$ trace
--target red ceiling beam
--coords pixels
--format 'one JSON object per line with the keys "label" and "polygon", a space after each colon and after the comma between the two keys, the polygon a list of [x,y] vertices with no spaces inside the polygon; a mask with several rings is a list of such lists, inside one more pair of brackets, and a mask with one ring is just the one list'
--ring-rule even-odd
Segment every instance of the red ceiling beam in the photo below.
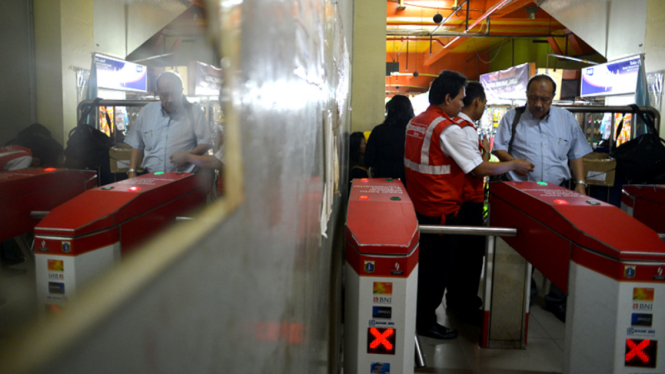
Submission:
{"label": "red ceiling beam", "polygon": [[423,66],[429,66],[433,64],[442,58],[449,53],[453,49],[457,46],[465,42],[467,38],[465,37],[456,37],[450,41],[444,46],[442,50],[436,53],[423,62]]}
{"label": "red ceiling beam", "polygon": [[554,38],[552,37],[548,37],[547,40],[550,46],[555,54],[563,55],[565,54],[561,49]]}

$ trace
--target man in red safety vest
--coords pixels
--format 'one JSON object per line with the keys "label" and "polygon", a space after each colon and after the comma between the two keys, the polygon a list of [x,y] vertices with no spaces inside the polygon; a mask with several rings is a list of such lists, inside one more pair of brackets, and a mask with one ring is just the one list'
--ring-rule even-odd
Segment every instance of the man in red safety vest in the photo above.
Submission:
{"label": "man in red safety vest", "polygon": [[[519,159],[503,163],[489,163],[481,157],[477,143],[470,142],[462,129],[470,124],[463,122],[458,123],[453,120],[462,109],[467,79],[460,72],[444,71],[431,84],[429,95],[430,105],[427,110],[410,121],[406,130],[405,157],[405,167],[408,190],[420,224],[449,225],[459,224],[458,213],[461,207],[466,174],[471,172],[475,176],[496,175],[512,170],[526,174],[534,168],[532,163]],[[457,331],[438,324],[435,311],[442,301],[458,237],[453,235],[433,235],[423,234],[420,240],[420,250],[416,328],[419,335],[440,339],[454,339],[457,335]]]}

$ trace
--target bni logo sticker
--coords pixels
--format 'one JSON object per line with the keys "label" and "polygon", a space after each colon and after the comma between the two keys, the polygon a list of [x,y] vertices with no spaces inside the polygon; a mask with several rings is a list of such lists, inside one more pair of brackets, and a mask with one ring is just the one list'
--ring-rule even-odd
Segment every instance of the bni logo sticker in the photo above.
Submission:
{"label": "bni logo sticker", "polygon": [[628,265],[624,267],[624,277],[627,278],[634,278],[636,274],[636,266],[630,266]]}
{"label": "bni logo sticker", "polygon": [[373,273],[375,270],[375,261],[364,261],[364,271],[367,273]]}

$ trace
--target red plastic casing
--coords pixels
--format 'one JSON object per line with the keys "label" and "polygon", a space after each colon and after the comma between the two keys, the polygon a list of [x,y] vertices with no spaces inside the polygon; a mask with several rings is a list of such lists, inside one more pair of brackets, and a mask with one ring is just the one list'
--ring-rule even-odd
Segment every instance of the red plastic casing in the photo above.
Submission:
{"label": "red plastic casing", "polygon": [[[397,180],[377,178],[353,180],[349,201],[346,228],[346,260],[360,276],[391,277],[408,277],[418,263],[418,251],[419,229],[413,205],[401,181]],[[365,261],[374,261],[374,268],[372,272],[365,271]]]}
{"label": "red plastic casing", "polygon": [[[646,269],[637,273],[650,277],[653,269],[649,269],[648,262],[661,263],[665,260],[665,244],[652,229],[630,216],[617,207],[554,185],[542,185],[532,182],[506,182],[502,183],[492,183],[490,188],[491,226],[517,228],[519,234],[515,237],[507,237],[503,239],[530,262],[563,291],[567,292],[569,266],[571,258],[578,264],[619,280],[627,280],[622,263],[641,262]],[[568,204],[557,204],[554,200],[563,200]],[[632,282],[640,279],[630,277]]]}
{"label": "red plastic casing", "polygon": [[[170,223],[174,222],[176,216],[186,214],[192,209],[205,203],[210,181],[198,179],[196,174],[184,173],[165,173],[161,175],[149,174],[99,187],[86,192],[51,211],[35,228],[35,234],[38,239],[36,245],[39,251],[54,254],[75,256],[119,241],[124,255],[138,244]],[[64,240],[71,241],[65,250],[61,244]],[[133,191],[132,187],[141,187]]]}
{"label": "red plastic casing", "polygon": [[47,171],[40,168],[36,169],[11,171],[0,171],[0,212],[2,212],[2,225],[0,225],[0,242],[9,239],[32,230],[39,221],[30,217],[31,211],[49,211],[89,189],[93,189],[97,185],[96,172],[75,170],[58,169]]}

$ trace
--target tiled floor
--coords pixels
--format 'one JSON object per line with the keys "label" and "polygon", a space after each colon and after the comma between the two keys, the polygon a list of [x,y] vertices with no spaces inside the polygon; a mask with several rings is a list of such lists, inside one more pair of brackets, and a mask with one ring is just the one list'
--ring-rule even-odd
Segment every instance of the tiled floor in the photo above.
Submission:
{"label": "tiled floor", "polygon": [[37,319],[37,311],[34,268],[25,263],[13,266],[9,269],[4,268],[0,268],[0,341],[7,339],[11,339],[11,333],[19,328]]}
{"label": "tiled floor", "polygon": [[447,315],[441,306],[438,311],[438,322],[446,326],[458,328],[459,336],[456,340],[444,341],[421,337],[421,343],[427,362],[427,368],[415,370],[420,373],[463,374],[500,374],[561,373],[563,366],[563,349],[565,329],[565,324],[560,321],[552,314],[542,308],[542,295],[538,296],[531,305],[528,335],[528,345],[526,350],[490,349],[481,349],[478,343],[481,330],[477,327],[465,324]]}

